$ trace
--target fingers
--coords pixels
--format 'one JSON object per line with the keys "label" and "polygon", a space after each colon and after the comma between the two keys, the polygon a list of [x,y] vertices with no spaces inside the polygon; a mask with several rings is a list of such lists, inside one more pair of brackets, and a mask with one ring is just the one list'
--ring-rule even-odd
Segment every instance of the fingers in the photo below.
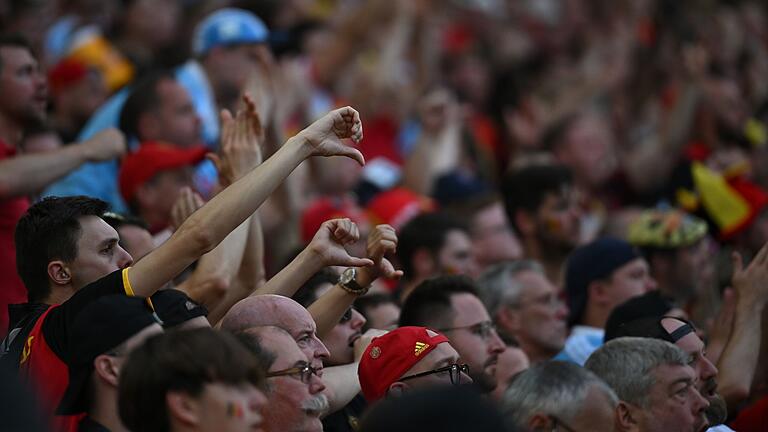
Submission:
{"label": "fingers", "polygon": [[763,266],[766,265],[766,261],[768,261],[768,243],[766,243],[760,250],[757,255],[754,259],[753,261],[757,263],[757,265]]}
{"label": "fingers", "polygon": [[349,219],[345,218],[346,219],[338,219],[330,221],[333,223],[332,231],[335,238],[339,243],[347,244],[356,242],[360,237],[359,230],[356,224]]}
{"label": "fingers", "polygon": [[339,265],[356,267],[369,267],[374,265],[373,261],[369,259],[365,258],[350,257],[346,259],[344,263],[340,263]]}
{"label": "fingers", "polygon": [[733,268],[733,271],[734,275],[741,272],[743,269],[743,262],[740,253],[736,252],[732,252],[731,256]]}
{"label": "fingers", "polygon": [[391,262],[385,258],[383,258],[380,264],[382,275],[387,278],[394,279],[400,279],[403,275],[403,271],[395,269]]}

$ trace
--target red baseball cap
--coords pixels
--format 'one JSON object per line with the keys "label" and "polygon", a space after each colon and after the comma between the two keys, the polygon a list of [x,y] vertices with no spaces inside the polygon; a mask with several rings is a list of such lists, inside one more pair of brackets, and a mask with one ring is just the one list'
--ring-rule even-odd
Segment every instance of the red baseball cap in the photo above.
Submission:
{"label": "red baseball cap", "polygon": [[190,148],[183,148],[165,143],[152,141],[142,143],[136,151],[125,156],[122,162],[119,175],[119,185],[122,196],[128,202],[133,200],[138,189],[157,174],[163,171],[172,170],[197,164],[204,159],[208,149],[201,145]]}
{"label": "red baseball cap", "polygon": [[419,195],[405,188],[395,188],[376,195],[368,204],[367,210],[372,220],[375,224],[388,224],[398,230],[413,218],[423,213],[434,211],[436,206],[430,198]]}
{"label": "red baseball cap", "polygon": [[398,381],[404,374],[422,359],[440,343],[449,342],[447,337],[433,330],[423,327],[407,326],[398,328],[382,336],[373,339],[363,354],[358,367],[358,375],[363,395],[369,403],[373,402],[385,396],[391,384]]}

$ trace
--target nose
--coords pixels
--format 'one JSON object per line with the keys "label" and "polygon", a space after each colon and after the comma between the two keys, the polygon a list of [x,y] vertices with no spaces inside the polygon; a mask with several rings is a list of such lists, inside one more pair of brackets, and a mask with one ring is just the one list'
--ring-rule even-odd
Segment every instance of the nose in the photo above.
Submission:
{"label": "nose", "polygon": [[506,346],[499,336],[495,329],[491,334],[489,341],[488,350],[489,354],[501,354],[506,348]]}
{"label": "nose", "polygon": [[718,375],[719,371],[715,365],[706,357],[702,355],[702,362],[704,366],[702,372],[702,376],[699,378],[703,380],[708,380]]}
{"label": "nose", "polygon": [[330,357],[330,354],[327,348],[317,336],[312,336],[315,344],[314,357],[316,358],[325,359]]}
{"label": "nose", "polygon": [[645,283],[646,292],[649,292],[657,289],[658,285],[657,281],[652,276],[648,275],[646,278],[646,285]]}
{"label": "nose", "polygon": [[117,265],[122,269],[130,266],[133,264],[133,260],[130,254],[121,247],[122,246],[117,245],[119,255]]}
{"label": "nose", "polygon": [[362,328],[365,324],[367,321],[365,317],[357,311],[354,309],[351,310],[352,314],[352,317],[350,321],[352,329],[358,330]]}
{"label": "nose", "polygon": [[693,393],[694,400],[692,406],[694,415],[697,415],[704,412],[708,408],[710,404],[708,400],[703,396],[694,385],[691,389]]}
{"label": "nose", "polygon": [[324,391],[326,387],[324,383],[320,377],[316,375],[312,374],[310,378],[309,387],[309,392],[313,395],[318,394]]}

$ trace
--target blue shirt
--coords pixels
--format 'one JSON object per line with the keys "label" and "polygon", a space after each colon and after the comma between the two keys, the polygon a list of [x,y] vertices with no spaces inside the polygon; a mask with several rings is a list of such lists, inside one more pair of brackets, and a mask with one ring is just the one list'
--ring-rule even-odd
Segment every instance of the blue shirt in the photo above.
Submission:
{"label": "blue shirt", "polygon": [[[119,164],[117,160],[95,163],[86,163],[44,190],[43,196],[65,196],[84,195],[101,199],[109,203],[113,211],[127,213],[128,208],[120,193],[118,183]],[[216,104],[212,90],[202,67],[195,60],[191,60],[175,70],[175,76],[178,81],[187,91],[194,107],[201,120],[203,140],[209,148],[215,149],[218,143],[219,129]],[[115,94],[93,114],[78,136],[78,141],[87,140],[99,132],[110,127],[118,127],[121,110],[130,92],[127,88]],[[214,165],[208,161],[204,161],[198,167],[195,177],[195,187],[204,196],[210,196],[217,179]],[[137,143],[129,143],[132,149]]]}

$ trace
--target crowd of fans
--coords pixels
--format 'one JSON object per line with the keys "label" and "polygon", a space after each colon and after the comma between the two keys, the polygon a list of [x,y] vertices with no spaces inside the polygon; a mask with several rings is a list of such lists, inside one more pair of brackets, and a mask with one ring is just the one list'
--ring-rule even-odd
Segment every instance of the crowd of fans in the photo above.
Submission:
{"label": "crowd of fans", "polygon": [[768,5],[760,0],[242,0],[12,0],[0,3],[0,420],[7,431],[263,431],[267,432],[484,431],[766,432],[768,421]]}

